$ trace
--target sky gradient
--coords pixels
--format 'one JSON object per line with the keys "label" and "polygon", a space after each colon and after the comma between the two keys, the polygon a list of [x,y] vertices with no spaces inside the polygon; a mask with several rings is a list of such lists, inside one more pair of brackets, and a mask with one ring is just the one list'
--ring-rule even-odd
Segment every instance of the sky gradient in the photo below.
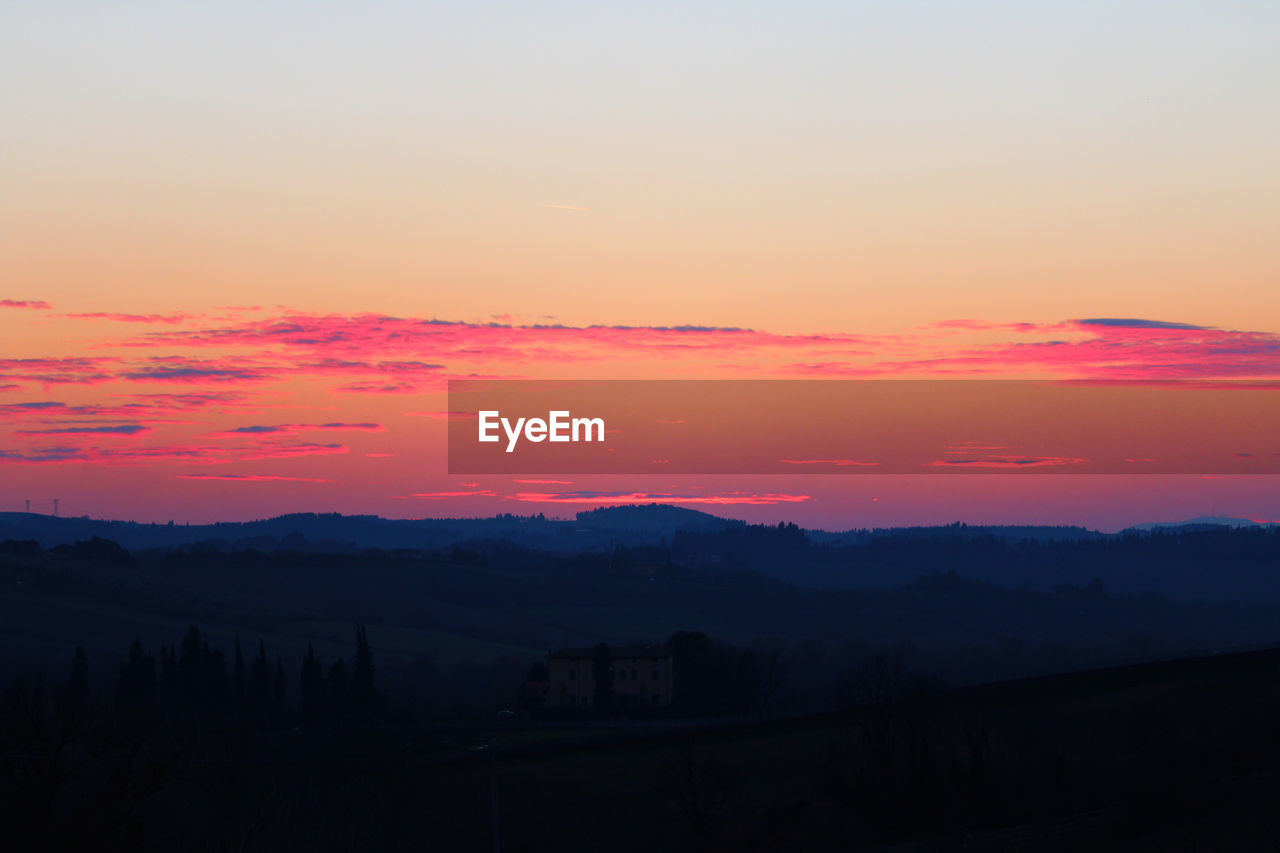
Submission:
{"label": "sky gradient", "polygon": [[1280,8],[1268,3],[946,3],[650,4],[331,4],[265,3],[241,7],[15,2],[0,12],[0,120],[5,128],[0,181],[0,507],[62,498],[65,513],[200,521],[315,509],[406,516],[576,510],[585,489],[604,502],[649,494],[709,504],[733,515],[844,526],[953,521],[1065,521],[1107,526],[1211,512],[1280,519],[1280,489],[1272,478],[1208,480],[948,478],[760,478],[755,481],[461,482],[444,474],[442,391],[447,378],[887,378],[891,377],[1280,378],[1280,111],[1273,109]]}

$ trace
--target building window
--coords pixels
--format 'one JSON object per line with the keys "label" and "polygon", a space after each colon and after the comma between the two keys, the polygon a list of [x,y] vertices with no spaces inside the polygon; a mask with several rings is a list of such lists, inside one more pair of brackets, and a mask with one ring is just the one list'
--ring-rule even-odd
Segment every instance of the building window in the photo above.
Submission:
{"label": "building window", "polygon": [[652,671],[652,679],[656,681],[659,680],[659,669],[655,667]]}
{"label": "building window", "polygon": [[576,670],[571,669],[569,672],[569,676],[570,680],[576,680]]}

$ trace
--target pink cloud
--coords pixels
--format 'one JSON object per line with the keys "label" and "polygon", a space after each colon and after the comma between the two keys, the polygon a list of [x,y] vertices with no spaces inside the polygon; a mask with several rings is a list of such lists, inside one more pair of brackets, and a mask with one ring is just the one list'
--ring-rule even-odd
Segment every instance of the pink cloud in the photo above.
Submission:
{"label": "pink cloud", "polygon": [[19,380],[36,383],[41,385],[72,384],[93,385],[113,379],[111,371],[119,359],[107,358],[71,357],[67,358],[18,358],[0,359],[0,379]]}
{"label": "pink cloud", "polygon": [[121,373],[120,378],[132,381],[149,381],[198,384],[209,383],[255,383],[277,378],[275,374],[266,369],[243,358],[230,358],[222,360],[198,360],[175,356],[151,358],[144,364],[136,366]]}
{"label": "pink cloud", "polygon": [[0,307],[11,308],[22,308],[42,310],[49,310],[53,307],[47,302],[42,300],[26,300],[0,299]]}
{"label": "pink cloud", "polygon": [[232,461],[222,449],[202,446],[162,446],[113,448],[60,446],[47,446],[21,450],[0,450],[0,463],[4,462],[20,464],[62,464],[89,463],[97,465],[128,465],[182,463],[218,464]]}
{"label": "pink cloud", "polygon": [[1040,324],[1024,322],[1008,323],[996,323],[967,319],[952,319],[932,323],[925,327],[931,329],[977,331],[1008,331],[1029,333],[1053,331],[1065,328],[1065,324]]}
{"label": "pink cloud", "polygon": [[727,505],[741,504],[748,505],[762,505],[808,501],[812,499],[809,495],[734,492],[708,495],[685,495],[669,493],[646,493],[640,492],[618,493],[572,492],[568,493],[518,493],[509,497],[520,502],[578,504],[626,504],[649,503]]}
{"label": "pink cloud", "polygon": [[135,393],[127,396],[136,402],[127,405],[159,411],[184,411],[214,406],[225,406],[243,402],[247,396],[241,392],[221,392],[171,393]]}
{"label": "pink cloud", "polygon": [[340,444],[316,444],[304,443],[288,445],[273,444],[256,447],[228,447],[209,445],[173,445],[110,447],[87,445],[40,446],[23,449],[0,450],[0,463],[35,464],[55,464],[88,463],[99,465],[132,465],[177,463],[224,464],[239,460],[283,459],[349,453],[348,448]]}
{"label": "pink cloud", "polygon": [[31,401],[19,403],[0,404],[0,419],[12,419],[44,414],[61,414],[70,410],[66,403],[58,401]]}
{"label": "pink cloud", "polygon": [[240,437],[264,435],[289,435],[317,431],[384,431],[385,427],[380,424],[368,422],[351,423],[341,422],[329,422],[316,424],[300,424],[294,423],[270,425],[255,425],[238,427],[222,431],[217,435],[229,437]]}
{"label": "pink cloud", "polygon": [[171,314],[167,315],[157,314],[138,314],[94,312],[90,313],[73,313],[60,315],[72,319],[94,319],[126,323],[155,324],[163,324],[174,325],[190,321],[198,318],[189,314]]}
{"label": "pink cloud", "polygon": [[[354,377],[335,389],[350,393],[401,394],[437,387],[445,377],[471,375],[460,365],[507,364],[523,370],[533,363],[564,365],[612,362],[631,354],[679,358],[718,358],[708,370],[774,375],[869,377],[918,374],[967,376],[1047,371],[1075,378],[1207,378],[1280,376],[1280,335],[1139,319],[1083,319],[1045,324],[949,320],[909,335],[781,334],[742,328],[692,325],[655,326],[471,323],[370,314],[346,316],[286,312],[281,315],[251,319],[228,318],[196,328],[152,332],[113,343],[130,347],[253,348],[258,356],[196,361],[176,356],[130,362],[114,375],[125,380],[198,382],[257,381],[285,376]],[[51,382],[90,382],[112,377],[101,366],[63,363],[54,371],[29,362],[12,378]],[[1019,340],[960,346],[937,333],[959,330],[1014,334]],[[804,360],[779,358],[787,353],[804,354]],[[155,315],[169,321],[179,315]]]}
{"label": "pink cloud", "polygon": [[119,424],[116,425],[76,426],[41,429],[31,429],[17,430],[18,434],[27,435],[67,435],[84,434],[133,436],[150,432],[150,427],[140,424]]}
{"label": "pink cloud", "polygon": [[[1275,388],[1280,374],[1280,335],[1141,319],[1089,318],[1042,324],[951,320],[903,335],[781,334],[742,328],[694,325],[650,326],[475,323],[370,314],[346,316],[276,311],[254,318],[100,313],[76,317],[107,321],[96,344],[124,356],[0,358],[0,388],[15,392],[29,382],[47,386],[108,386],[108,391],[130,392],[144,384],[185,385],[191,393],[110,393],[91,403],[44,400],[0,405],[0,423],[22,424],[26,436],[59,436],[58,445],[92,444],[94,439],[131,434],[150,442],[149,427],[182,422],[176,413],[221,414],[234,408],[244,417],[216,424],[219,448],[185,449],[203,463],[350,452],[342,444],[278,442],[308,431],[376,430],[383,426],[364,422],[344,396],[330,397],[334,415],[275,414],[290,423],[274,424],[272,415],[245,414],[303,406],[301,392],[402,395],[440,390],[451,377],[552,376],[562,372],[640,364],[653,376],[755,376],[776,377],[1053,376],[1084,382],[1193,380],[1200,384],[1247,378],[1243,387]],[[947,452],[935,467],[1063,467],[1074,463],[974,444]],[[7,462],[99,461],[103,464],[142,464],[148,457],[114,448],[60,446],[3,451]],[[875,465],[867,459],[782,459],[799,472]],[[422,410],[442,403],[416,401],[406,416],[448,419],[469,416]],[[172,447],[145,448],[159,461],[183,457]],[[118,330],[114,322],[146,324],[151,328]],[[586,501],[567,493],[547,501]],[[631,499],[625,496],[589,497],[596,502]],[[770,498],[751,495],[733,498],[741,503]],[[687,501],[711,502],[714,497],[685,495]]]}
{"label": "pink cloud", "polygon": [[1280,334],[1216,329],[1185,324],[1143,320],[1092,319],[1071,321],[1065,325],[1073,336],[1054,340],[992,344],[931,357],[879,363],[881,368],[902,372],[926,370],[937,373],[987,373],[1034,369],[1045,369],[1074,377],[1142,380],[1159,379],[1257,377],[1280,375]]}
{"label": "pink cloud", "polygon": [[827,465],[839,467],[870,467],[879,466],[880,462],[848,459],[779,459],[779,463],[794,465]]}
{"label": "pink cloud", "polygon": [[266,445],[238,456],[239,459],[250,460],[280,458],[290,458],[304,456],[343,454],[350,452],[345,445],[333,443],[329,444],[303,443],[291,445]]}
{"label": "pink cloud", "polygon": [[[779,334],[742,328],[686,325],[664,326],[580,326],[459,322],[369,314],[352,316],[289,313],[248,320],[229,318],[199,328],[152,332],[114,343],[136,347],[255,348],[257,356],[206,360],[172,356],[129,362],[113,375],[130,381],[251,382],[288,376],[353,378],[333,390],[366,394],[404,394],[440,387],[445,377],[474,375],[461,364],[509,364],[522,370],[536,363],[566,365],[610,362],[632,354],[686,358],[716,355],[720,363],[707,366],[712,372],[778,375],[869,377],[920,374],[966,376],[1050,371],[1068,377],[1133,379],[1280,375],[1280,335],[1138,319],[1085,319],[1046,324],[948,320],[911,335]],[[60,362],[54,370],[28,360],[12,378],[51,382],[96,382],[113,377],[102,365]],[[1011,332],[1020,340],[957,347],[937,331]],[[806,354],[806,360],[770,360],[787,352]]]}
{"label": "pink cloud", "polygon": [[444,365],[411,360],[393,361],[373,361],[327,358],[318,361],[300,362],[299,367],[306,372],[319,375],[378,374],[396,376],[428,374],[443,369]]}
{"label": "pink cloud", "polygon": [[316,483],[329,483],[334,481],[324,478],[296,477],[288,476],[252,474],[248,475],[226,474],[182,474],[176,475],[178,479],[238,482],[253,482],[276,481]]}
{"label": "pink cloud", "polygon": [[477,414],[473,412],[454,411],[444,412],[411,411],[403,413],[407,417],[420,417],[438,420],[457,421],[477,418]]}
{"label": "pink cloud", "polygon": [[999,468],[1016,469],[1067,466],[1088,463],[1088,459],[1072,457],[1043,457],[1004,455],[995,455],[977,458],[935,460],[924,464],[928,467],[958,467],[995,469]]}
{"label": "pink cloud", "polygon": [[354,382],[335,387],[335,391],[348,393],[401,394],[416,393],[422,390],[421,385],[411,382]]}
{"label": "pink cloud", "polygon": [[378,315],[316,315],[292,312],[280,317],[201,329],[153,333],[124,342],[134,346],[237,346],[276,347],[346,358],[363,355],[384,358],[393,353],[467,361],[520,360],[539,355],[559,355],[587,361],[603,357],[602,349],[643,350],[681,354],[702,350],[749,350],[761,347],[811,347],[817,345],[847,345],[869,340],[857,335],[781,335],[739,328],[690,325],[662,326],[590,326],[483,324]]}

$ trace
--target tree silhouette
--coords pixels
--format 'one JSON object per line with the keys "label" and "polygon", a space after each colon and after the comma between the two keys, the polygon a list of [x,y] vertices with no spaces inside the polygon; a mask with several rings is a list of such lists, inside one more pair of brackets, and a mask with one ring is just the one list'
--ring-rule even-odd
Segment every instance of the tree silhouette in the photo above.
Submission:
{"label": "tree silhouette", "polygon": [[249,668],[248,688],[247,692],[248,698],[247,707],[250,718],[258,725],[263,725],[270,705],[270,682],[264,641],[260,637],[259,648]]}
{"label": "tree silhouette", "polygon": [[178,682],[175,649],[161,645],[161,666],[159,686],[164,692],[174,696],[178,690]]}
{"label": "tree silhouette", "polygon": [[208,650],[196,626],[191,626],[180,642],[177,665],[178,687],[181,694],[192,699],[197,695],[201,673],[202,659]]}
{"label": "tree silhouette", "polygon": [[234,642],[234,655],[232,684],[234,700],[238,708],[243,708],[246,699],[247,679],[246,667],[238,635]]}
{"label": "tree silhouette", "polygon": [[229,698],[229,679],[227,674],[225,658],[220,650],[211,649],[196,627],[192,626],[182,640],[178,649],[174,677],[177,695],[207,709],[221,708]]}
{"label": "tree silhouette", "polygon": [[320,719],[323,713],[325,701],[325,680],[323,668],[316,656],[312,644],[308,642],[308,647],[301,666],[300,679],[300,688],[302,708],[302,718],[304,725],[315,725]]}
{"label": "tree silhouette", "polygon": [[285,705],[286,691],[286,685],[284,667],[282,658],[278,657],[275,675],[275,680],[272,698],[272,705],[273,711],[279,714],[283,711]]}
{"label": "tree silhouette", "polygon": [[66,692],[66,710],[71,720],[81,720],[87,711],[88,701],[88,662],[87,653],[82,645],[77,645],[73,657]]}
{"label": "tree silhouette", "polygon": [[614,703],[614,676],[611,652],[607,644],[602,642],[593,648],[593,673],[594,685],[593,706],[597,711],[606,712],[610,710]]}
{"label": "tree silhouette", "polygon": [[326,675],[326,691],[328,695],[328,704],[336,721],[343,722],[347,719],[350,700],[350,678],[346,664],[342,658],[338,658],[330,667]]}
{"label": "tree silhouette", "polygon": [[380,704],[380,698],[376,692],[373,654],[367,639],[366,627],[362,623],[356,625],[356,647],[351,674],[350,698],[353,712],[363,719],[367,719],[376,713]]}
{"label": "tree silhouette", "polygon": [[761,675],[759,663],[754,652],[716,643],[701,631],[681,631],[671,636],[667,643],[672,653],[673,667],[676,675],[672,705],[682,713],[707,714],[738,713],[749,710],[757,704]]}
{"label": "tree silhouette", "polygon": [[124,698],[140,699],[151,696],[157,689],[155,659],[150,655],[146,654],[139,640],[135,640],[130,648],[128,659],[121,664],[120,675],[117,687],[117,696]]}

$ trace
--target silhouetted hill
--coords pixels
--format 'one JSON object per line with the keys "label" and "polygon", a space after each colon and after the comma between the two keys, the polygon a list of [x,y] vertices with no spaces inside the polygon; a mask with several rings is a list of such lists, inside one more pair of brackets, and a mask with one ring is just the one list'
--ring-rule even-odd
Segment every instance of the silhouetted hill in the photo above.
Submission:
{"label": "silhouetted hill", "polygon": [[[329,552],[291,547],[288,537],[275,549],[204,542],[126,552],[104,538],[45,549],[29,540],[0,541],[0,634],[8,651],[34,654],[63,647],[70,636],[92,648],[124,649],[134,637],[155,640],[197,623],[225,645],[236,635],[263,635],[295,655],[308,639],[329,654],[326,637],[346,642],[347,628],[357,620],[395,639],[383,649],[403,662],[421,654],[473,659],[536,655],[555,646],[647,642],[692,627],[741,643],[761,636],[804,642],[909,644],[935,665],[967,677],[982,668],[1007,673],[1169,651],[1224,647],[1275,639],[1280,600],[1280,530],[1245,529],[1045,543],[981,538],[876,537],[858,546],[813,546],[795,526],[745,525],[712,532],[681,531],[668,546],[642,545],[565,553],[482,539],[435,549],[367,549]],[[810,655],[795,665],[820,665],[821,655]]]}
{"label": "silhouetted hill", "polygon": [[539,554],[539,562],[628,549],[654,549],[656,561],[668,560],[722,574],[746,571],[800,586],[851,589],[893,588],[940,572],[1004,586],[1051,590],[1062,584],[1082,586],[1099,577],[1114,594],[1161,594],[1184,600],[1280,601],[1280,526],[1195,525],[1105,534],[1074,527],[983,527],[963,525],[849,531],[843,534],[804,530],[793,524],[753,525],[674,506],[646,505],[592,510],[568,520],[504,514],[490,518],[401,520],[333,514],[295,514],[251,522],[198,525],[145,524],[12,513],[0,515],[0,540],[31,541],[47,548],[101,539],[115,542],[134,553],[198,547],[203,551],[356,555],[366,550],[492,554],[507,550]]}
{"label": "silhouetted hill", "polygon": [[129,549],[165,548],[204,542],[271,550],[279,549],[340,551],[367,548],[425,548],[442,547],[473,540],[508,541],[514,544],[559,552],[588,550],[622,544],[656,544],[680,529],[718,529],[743,525],[740,521],[719,518],[703,512],[667,505],[637,505],[606,508],[580,513],[575,520],[505,514],[488,518],[390,519],[369,515],[295,513],[256,521],[203,524],[158,524],[73,517],[69,518],[27,513],[0,513],[0,539],[36,540],[45,548],[98,537],[112,540]]}
{"label": "silhouetted hill", "polygon": [[1065,541],[1106,538],[1109,534],[1078,526],[1054,525],[971,525],[958,522],[944,526],[914,526],[891,528],[853,529],[845,531],[806,531],[815,544],[849,544],[864,543],[872,538],[893,536],[923,538],[967,538],[994,537],[1008,540]]}
{"label": "silhouetted hill", "polygon": [[664,504],[634,504],[599,508],[577,513],[578,523],[589,527],[618,530],[674,531],[681,529],[723,529],[727,527],[741,527],[745,523],[741,521],[723,518],[701,511]]}
{"label": "silhouetted hill", "polygon": [[1233,517],[1216,517],[1202,516],[1180,522],[1158,522],[1135,525],[1120,532],[1125,533],[1138,531],[1171,530],[1204,530],[1224,527],[1231,528],[1264,527],[1277,526],[1271,522],[1256,522],[1250,519]]}
{"label": "silhouetted hill", "polygon": [[224,522],[209,524],[164,524],[100,520],[86,517],[64,518],[28,513],[0,513],[0,540],[35,540],[46,548],[99,537],[112,540],[131,550],[165,548],[202,543],[263,550],[353,551],[365,548],[395,549],[400,548],[425,549],[450,546],[475,540],[499,541],[556,552],[576,552],[635,544],[656,544],[683,528],[717,529],[742,523],[672,506],[615,507],[581,514],[575,521],[505,514],[489,518],[389,519],[368,515],[298,513],[247,522]]}
{"label": "silhouetted hill", "polygon": [[[146,523],[23,513],[0,513],[0,540],[35,540],[45,548],[97,538],[110,539],[131,550],[172,547],[200,543],[264,550],[352,551],[364,548],[440,548],[475,540],[506,541],[519,546],[564,553],[671,541],[678,531],[732,534],[754,526],[697,510],[662,504],[642,504],[599,508],[578,513],[574,520],[504,514],[488,518],[392,519],[371,515],[346,515],[335,513],[294,513],[255,521],[202,524]],[[813,544],[859,544],[876,537],[942,538],[995,536],[1011,540],[1071,540],[1100,538],[1106,535],[1078,527],[1030,526],[976,526],[957,524],[948,526],[850,530],[845,532],[801,531]]]}

